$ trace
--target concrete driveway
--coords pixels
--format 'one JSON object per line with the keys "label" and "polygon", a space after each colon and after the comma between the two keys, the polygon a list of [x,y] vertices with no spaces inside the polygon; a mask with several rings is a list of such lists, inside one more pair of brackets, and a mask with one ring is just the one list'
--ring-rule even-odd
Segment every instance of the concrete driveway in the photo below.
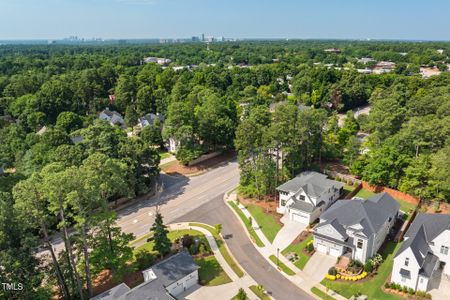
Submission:
{"label": "concrete driveway", "polygon": [[432,279],[429,293],[432,295],[432,299],[435,300],[446,300],[450,299],[450,279],[446,278],[446,276],[442,275],[442,271],[440,269],[436,275],[438,276],[433,276],[434,278]]}
{"label": "concrete driveway", "polygon": [[297,222],[290,220],[288,214],[284,215],[280,220],[284,225],[280,230],[276,236],[272,244],[276,247],[282,250],[289,246],[301,232],[305,229],[307,225]]}
{"label": "concrete driveway", "polygon": [[328,272],[329,268],[335,265],[337,261],[337,258],[319,252],[315,252],[306,265],[303,271],[304,273],[309,275],[311,279],[319,283],[324,277]]}

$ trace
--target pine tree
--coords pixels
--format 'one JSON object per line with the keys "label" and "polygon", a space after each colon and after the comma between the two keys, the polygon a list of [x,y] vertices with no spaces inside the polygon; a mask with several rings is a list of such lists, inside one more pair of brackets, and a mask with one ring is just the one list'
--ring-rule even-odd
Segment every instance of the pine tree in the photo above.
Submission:
{"label": "pine tree", "polygon": [[154,239],[155,245],[153,246],[153,250],[156,250],[161,256],[162,257],[170,252],[171,244],[171,242],[167,236],[168,232],[167,228],[163,223],[163,219],[161,214],[157,212],[156,216],[155,221],[150,230],[154,233]]}

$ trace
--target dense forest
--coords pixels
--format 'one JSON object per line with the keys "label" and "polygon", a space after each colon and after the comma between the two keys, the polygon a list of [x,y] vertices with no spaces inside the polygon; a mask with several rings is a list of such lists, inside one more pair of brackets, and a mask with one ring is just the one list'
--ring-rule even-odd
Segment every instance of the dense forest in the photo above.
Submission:
{"label": "dense forest", "polygon": [[[210,44],[85,46],[70,45],[26,46],[0,45],[0,238],[0,277],[7,282],[24,282],[28,299],[48,299],[52,286],[59,286],[60,294],[68,299],[76,299],[92,290],[92,278],[107,268],[117,276],[125,272],[131,251],[127,244],[133,237],[123,233],[114,224],[117,217],[108,204],[121,197],[132,197],[150,192],[159,172],[159,155],[170,137],[178,142],[176,157],[184,164],[207,152],[236,149],[241,172],[241,192],[252,196],[273,195],[278,184],[304,170],[317,168],[324,161],[337,161],[347,166],[352,173],[373,184],[388,186],[431,201],[450,201],[450,75],[448,71],[450,43],[329,41],[296,41],[252,42],[248,41]],[[59,256],[52,252],[50,264],[44,266],[34,254],[39,244],[51,250],[50,239],[56,232],[64,239],[64,250]],[[160,114],[164,119],[163,124],[156,123],[135,134],[130,134],[140,118],[148,113]],[[97,117],[107,107],[124,115],[125,127],[113,126]],[[383,74],[366,74],[357,70],[374,68],[378,61],[395,62],[395,68]],[[439,68],[442,74],[423,79],[418,69],[426,66]],[[169,58],[172,62],[166,66],[143,62],[149,56]],[[370,114],[356,117],[351,110],[370,105]],[[0,297],[14,298],[14,294],[0,291]],[[362,57],[371,57],[370,62],[360,62]],[[338,114],[346,114],[341,123]],[[366,134],[365,140],[357,137],[362,133]],[[70,229],[77,233],[69,236]]]}

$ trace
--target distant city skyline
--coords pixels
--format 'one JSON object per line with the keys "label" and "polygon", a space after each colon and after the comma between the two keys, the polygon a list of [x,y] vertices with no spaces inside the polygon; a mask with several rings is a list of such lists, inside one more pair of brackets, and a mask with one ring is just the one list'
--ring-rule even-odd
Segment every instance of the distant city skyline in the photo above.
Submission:
{"label": "distant city skyline", "polygon": [[200,35],[231,38],[249,38],[330,39],[382,39],[405,40],[450,40],[450,1],[438,0],[425,1],[415,0],[382,0],[374,1],[346,0],[342,1],[334,0],[302,1],[247,0],[243,1],[231,0],[223,1],[195,0],[5,0],[0,0],[0,40],[55,39],[61,39],[73,36],[88,38],[117,39],[188,38]]}

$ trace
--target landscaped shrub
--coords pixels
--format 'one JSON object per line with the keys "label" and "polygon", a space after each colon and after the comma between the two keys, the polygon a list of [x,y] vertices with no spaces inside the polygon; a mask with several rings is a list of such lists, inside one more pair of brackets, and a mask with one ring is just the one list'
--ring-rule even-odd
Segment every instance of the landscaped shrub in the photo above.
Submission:
{"label": "landscaped shrub", "polygon": [[206,246],[202,243],[199,245],[199,250],[200,254],[207,254],[208,252],[208,250]]}
{"label": "landscaped shrub", "polygon": [[391,284],[388,282],[387,281],[384,285],[385,288],[387,289],[391,287]]}
{"label": "landscaped shrub", "polygon": [[192,244],[189,248],[189,253],[192,255],[198,254],[199,250],[199,249],[198,245],[194,244]]}
{"label": "landscaped shrub", "polygon": [[306,247],[307,252],[311,253],[314,249],[314,247],[313,243],[308,243]]}
{"label": "landscaped shrub", "polygon": [[326,274],[325,278],[333,281],[336,280],[336,276],[334,275]]}
{"label": "landscaped shrub", "polygon": [[153,264],[155,260],[155,256],[153,254],[146,250],[139,250],[141,251],[137,252],[135,256],[137,268],[140,270],[141,270],[145,269],[149,267]]}
{"label": "landscaped shrub", "polygon": [[374,267],[374,266],[371,260],[369,260],[369,262],[368,260],[364,266],[364,271],[367,271],[365,272],[371,273],[373,271]]}
{"label": "landscaped shrub", "polygon": [[415,292],[413,288],[408,288],[408,294],[413,295]]}
{"label": "landscaped shrub", "polygon": [[328,274],[331,275],[335,276],[337,275],[337,271],[335,267],[331,267],[330,269],[329,267]]}

